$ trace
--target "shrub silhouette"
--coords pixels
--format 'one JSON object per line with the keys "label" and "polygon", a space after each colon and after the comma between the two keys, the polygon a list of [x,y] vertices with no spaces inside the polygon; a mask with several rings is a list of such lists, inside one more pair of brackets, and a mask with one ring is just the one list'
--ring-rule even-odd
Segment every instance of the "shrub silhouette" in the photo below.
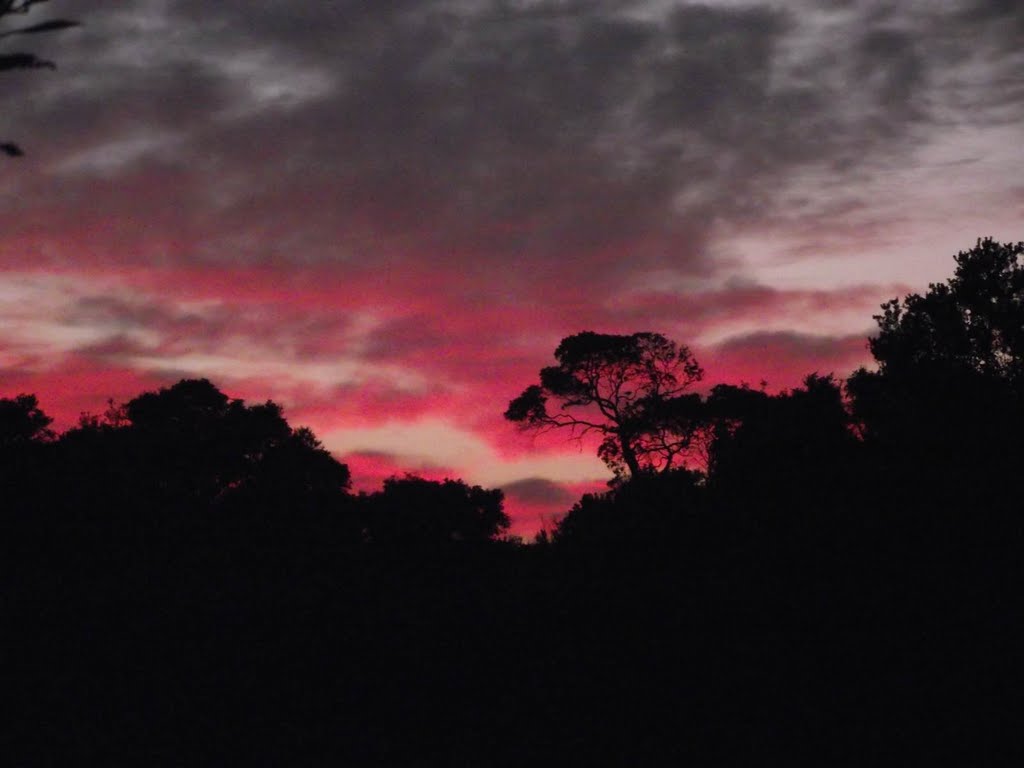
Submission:
{"label": "shrub silhouette", "polygon": [[510,522],[503,509],[503,493],[498,489],[488,490],[456,480],[432,481],[410,475],[386,479],[382,490],[364,498],[368,539],[375,544],[423,547],[448,545],[456,542],[479,543],[493,539],[506,530]]}

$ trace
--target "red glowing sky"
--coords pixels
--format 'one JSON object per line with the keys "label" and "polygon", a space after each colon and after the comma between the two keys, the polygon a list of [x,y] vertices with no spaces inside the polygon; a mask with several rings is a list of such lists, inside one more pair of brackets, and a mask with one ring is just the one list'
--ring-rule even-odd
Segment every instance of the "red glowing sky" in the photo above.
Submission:
{"label": "red glowing sky", "polygon": [[31,41],[33,50],[59,62],[58,71],[4,73],[0,97],[5,130],[29,152],[0,169],[0,396],[33,391],[62,427],[89,411],[187,376],[207,376],[232,396],[282,402],[291,423],[307,425],[352,468],[357,487],[372,488],[384,475],[407,470],[505,488],[517,531],[529,533],[609,476],[592,451],[553,437],[531,440],[501,420],[508,401],[533,380],[562,337],[586,329],[616,333],[655,330],[692,347],[711,381],[767,381],[772,390],[793,385],[810,371],[845,373],[868,360],[865,341],[880,302],[951,274],[951,255],[983,235],[1019,240],[1024,191],[1019,180],[1024,82],[1024,10],[998,1],[962,0],[927,8],[888,8],[872,2],[717,3],[532,1],[459,3],[449,0],[266,3],[141,0],[123,3],[54,3],[46,12],[80,17],[85,27]]}

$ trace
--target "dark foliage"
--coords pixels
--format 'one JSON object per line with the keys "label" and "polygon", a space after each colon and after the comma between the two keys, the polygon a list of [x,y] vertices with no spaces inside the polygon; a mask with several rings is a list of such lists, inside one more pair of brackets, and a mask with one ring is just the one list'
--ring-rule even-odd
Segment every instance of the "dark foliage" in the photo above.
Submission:
{"label": "dark foliage", "polygon": [[0,398],[0,449],[12,449],[26,444],[51,438],[52,434],[48,428],[53,420],[39,409],[37,398],[33,395],[22,394],[12,399]]}
{"label": "dark foliage", "polygon": [[667,547],[675,557],[690,545],[698,527],[703,523],[702,514],[706,500],[702,475],[690,470],[677,469],[660,475],[642,474],[618,485],[603,494],[585,494],[560,521],[552,538],[555,545],[578,551],[599,551],[606,552],[634,548],[650,554],[653,549]]}
{"label": "dark foliage", "polygon": [[434,547],[460,543],[480,543],[494,539],[508,528],[510,522],[503,509],[503,493],[499,490],[488,490],[456,480],[432,481],[413,476],[386,479],[382,491],[371,494],[363,499],[368,540],[376,546]]}
{"label": "dark foliage", "polygon": [[957,254],[955,276],[945,283],[932,285],[924,296],[914,294],[885,304],[881,315],[876,316],[880,332],[869,343],[879,365],[877,371],[858,370],[848,382],[854,411],[876,462],[875,475],[903,506],[911,506],[913,496],[925,505],[945,509],[974,508],[974,519],[1002,512],[1016,517],[1020,506],[1020,460],[1024,452],[1024,267],[1019,263],[1024,244],[999,244],[987,238],[968,251]]}
{"label": "dark foliage", "polygon": [[554,353],[559,365],[541,369],[539,385],[532,385],[510,403],[504,417],[530,430],[566,429],[573,437],[593,433],[602,436],[599,455],[618,477],[635,476],[646,471],[668,471],[687,455],[701,424],[694,410],[700,399],[686,391],[701,379],[704,373],[687,348],[654,333],[635,333],[627,336],[583,332],[563,339]]}
{"label": "dark foliage", "polygon": [[836,526],[836,516],[855,510],[857,490],[863,481],[857,474],[861,448],[843,400],[841,385],[830,376],[808,375],[803,387],[771,396],[763,392],[722,385],[713,390],[706,404],[716,423],[709,453],[709,486],[720,514],[729,516],[737,530],[758,537],[770,533],[820,533],[820,525]]}
{"label": "dark foliage", "polygon": [[451,481],[392,477],[378,493],[351,497],[348,472],[304,429],[292,429],[275,403],[246,406],[204,380],[188,380],[115,406],[58,437],[32,395],[0,401],[0,456],[5,695],[17,705],[0,732],[4,755],[13,765],[90,764],[600,765],[733,764],[791,761],[862,765],[898,755],[916,763],[1017,764],[1024,630],[1024,528],[1019,520],[1022,448],[1020,246],[982,242],[961,256],[951,282],[885,306],[871,347],[879,369],[855,373],[844,390],[834,377],[811,375],[801,387],[775,394],[733,386],[660,398],[681,408],[672,418],[652,403],[696,371],[659,386],[640,363],[655,345],[678,362],[690,357],[660,337],[571,336],[553,368],[508,409],[516,420],[551,418],[545,397],[589,407],[595,390],[572,382],[586,359],[597,383],[619,382],[619,417],[599,422],[612,440],[650,439],[663,427],[682,439],[693,424],[702,430],[702,471],[673,467],[656,449],[607,492],[581,498],[543,545],[524,547],[499,537],[508,526],[500,492]]}

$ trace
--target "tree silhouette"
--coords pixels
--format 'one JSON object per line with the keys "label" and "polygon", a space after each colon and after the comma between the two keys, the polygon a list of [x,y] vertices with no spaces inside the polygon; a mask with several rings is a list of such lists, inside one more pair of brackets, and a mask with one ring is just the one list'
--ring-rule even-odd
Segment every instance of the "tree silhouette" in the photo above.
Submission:
{"label": "tree silhouette", "polygon": [[39,408],[37,399],[34,395],[22,394],[12,398],[0,398],[0,448],[16,447],[27,443],[51,438],[54,434],[48,429],[53,420]]}
{"label": "tree silhouette", "polygon": [[365,497],[368,536],[371,542],[384,545],[435,546],[459,542],[478,543],[493,539],[508,528],[510,521],[503,509],[503,494],[500,490],[471,486],[460,480],[431,481],[411,475],[404,477],[393,477],[385,480],[383,490]]}
{"label": "tree silhouette", "polygon": [[885,303],[876,319],[880,332],[868,342],[878,365],[877,371],[859,370],[847,381],[854,411],[877,462],[880,481],[902,493],[908,492],[907,476],[918,479],[917,497],[930,499],[929,505],[945,508],[1010,508],[1014,503],[1016,464],[1024,449],[1024,268],[1021,264],[1024,243],[999,243],[986,237],[969,250],[956,254],[956,274],[945,283],[932,284],[924,295],[914,294]]}
{"label": "tree silhouette", "polygon": [[708,450],[708,489],[720,513],[729,516],[735,535],[745,536],[776,532],[803,532],[835,523],[834,514],[854,506],[854,485],[864,483],[857,475],[860,444],[854,432],[840,383],[831,376],[807,375],[802,386],[773,395],[762,391],[726,385],[715,386],[708,399],[708,409],[714,417],[714,435]]}
{"label": "tree silhouette", "polygon": [[18,530],[23,528],[32,512],[44,504],[44,494],[48,484],[47,467],[54,435],[49,426],[53,420],[41,410],[34,395],[22,394],[12,398],[0,398],[0,529],[7,529],[0,532],[10,543],[18,539]]}
{"label": "tree silhouette", "polygon": [[156,391],[144,393],[119,406],[112,405],[103,417],[85,417],[77,428],[68,431],[57,441],[71,506],[81,497],[93,506],[130,515],[137,508],[195,513],[220,509],[237,517],[240,512],[276,523],[306,513],[332,515],[342,506],[350,484],[349,468],[335,460],[306,428],[292,429],[274,401],[251,405],[228,397],[207,379],[187,379]]}
{"label": "tree silhouette", "polygon": [[[632,404],[648,422],[683,435],[685,413],[712,433],[707,474],[680,467],[644,472],[658,457],[638,454],[639,473],[575,504],[546,547],[488,546],[508,525],[500,493],[452,480],[390,478],[379,493],[350,497],[348,472],[304,429],[292,429],[274,402],[247,406],[200,378],[143,394],[56,437],[33,395],[0,400],[0,565],[5,590],[2,652],[19,664],[8,688],[26,714],[28,745],[4,741],[13,764],[61,763],[110,748],[144,761],[174,745],[175,755],[229,754],[242,759],[367,764],[524,764],[736,762],[773,750],[845,755],[886,718],[914,747],[943,751],[939,731],[972,736],[971,745],[1015,730],[1021,640],[1020,403],[1012,337],[1016,265],[1007,259],[985,289],[966,293],[978,308],[960,316],[983,328],[1000,327],[1001,354],[967,353],[952,331],[935,332],[929,298],[900,303],[900,317],[880,332],[878,372],[861,372],[849,385],[862,414],[859,440],[837,380],[812,374],[801,387],[774,395],[740,387],[716,387],[704,402],[665,383],[641,396],[647,369],[619,361],[621,412]],[[569,417],[590,409],[614,438],[617,425],[591,403],[569,407]],[[981,324],[987,307],[1003,307],[1010,317]],[[996,493],[1005,495],[1004,515],[987,515]],[[964,259],[963,286],[975,278],[975,259]],[[599,336],[591,348],[622,352]],[[510,728],[531,737],[502,742]]]}
{"label": "tree silhouette", "polygon": [[[0,72],[19,69],[54,69],[56,65],[52,61],[41,59],[34,54],[19,51],[10,53],[0,53]],[[62,19],[52,19],[44,22],[23,26],[0,32],[0,41],[4,38],[52,32],[78,26],[79,22]],[[28,13],[32,7],[47,0],[0,0],[0,21],[9,16]],[[5,141],[0,143],[0,152],[10,157],[20,157],[25,153],[15,142]]]}
{"label": "tree silhouette", "polygon": [[678,468],[656,474],[642,474],[631,478],[602,493],[585,494],[558,523],[552,537],[553,543],[562,547],[600,552],[610,550],[633,551],[647,558],[660,548],[670,548],[678,557],[680,545],[693,536],[693,523],[703,504],[703,475],[693,470]]}
{"label": "tree silhouette", "polygon": [[303,549],[308,557],[314,548],[354,547],[362,543],[363,531],[349,491],[351,479],[348,467],[335,459],[308,428],[298,428],[282,439],[274,440],[218,500],[218,514],[228,517],[234,522],[236,539],[250,539],[261,543],[263,549],[282,548],[290,541],[293,551]]}
{"label": "tree silhouette", "polygon": [[130,424],[129,434],[139,463],[156,471],[147,473],[157,484],[161,493],[167,500],[209,502],[242,483],[269,450],[289,437],[290,431],[279,406],[272,402],[251,406],[229,398],[206,379],[183,380],[168,388],[142,394],[125,404],[125,414]]}
{"label": "tree silhouette", "polygon": [[883,305],[883,314],[875,316],[880,333],[868,342],[883,375],[901,375],[914,367],[937,366],[967,370],[981,375],[1018,383],[1024,373],[1024,268],[1018,259],[1024,251],[1024,243],[1000,243],[987,238],[978,240],[976,246],[955,256],[957,266],[953,278],[943,284],[931,284],[926,295],[911,294],[902,300],[894,299]]}
{"label": "tree silhouette", "polygon": [[576,438],[593,432],[603,437],[598,454],[618,477],[636,476],[645,471],[669,471],[693,445],[701,424],[699,396],[686,391],[703,377],[703,371],[686,346],[681,346],[659,334],[646,332],[627,335],[600,334],[587,331],[563,339],[554,354],[559,364],[540,370],[540,384],[531,386],[510,403],[504,417],[530,430],[565,429]]}

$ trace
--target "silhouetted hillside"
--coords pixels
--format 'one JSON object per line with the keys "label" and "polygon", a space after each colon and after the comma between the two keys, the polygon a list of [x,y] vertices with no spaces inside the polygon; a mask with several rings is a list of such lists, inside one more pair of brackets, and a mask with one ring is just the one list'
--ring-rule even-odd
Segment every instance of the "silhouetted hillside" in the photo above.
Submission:
{"label": "silhouetted hillside", "polygon": [[[625,765],[758,762],[787,755],[825,764],[865,764],[899,752],[915,762],[1011,763],[1019,725],[1024,566],[1020,505],[1024,431],[1024,247],[984,241],[958,257],[954,279],[884,307],[871,347],[878,369],[857,371],[847,383],[817,374],[782,394],[719,386],[703,399],[683,390],[699,370],[687,351],[655,334],[571,336],[559,372],[541,373],[543,386],[581,412],[576,374],[598,370],[624,392],[635,376],[645,383],[604,425],[616,444],[602,449],[619,474],[609,492],[582,497],[549,536],[528,547],[499,538],[508,526],[501,493],[459,482],[392,477],[377,494],[351,495],[349,473],[306,428],[292,428],[274,402],[251,405],[227,397],[207,380],[189,380],[139,396],[58,435],[33,395],[0,400],[5,690],[15,712],[3,726],[3,750],[14,765],[88,764]],[[540,386],[510,406],[510,418],[559,421]],[[585,397],[604,397],[596,379]]]}

